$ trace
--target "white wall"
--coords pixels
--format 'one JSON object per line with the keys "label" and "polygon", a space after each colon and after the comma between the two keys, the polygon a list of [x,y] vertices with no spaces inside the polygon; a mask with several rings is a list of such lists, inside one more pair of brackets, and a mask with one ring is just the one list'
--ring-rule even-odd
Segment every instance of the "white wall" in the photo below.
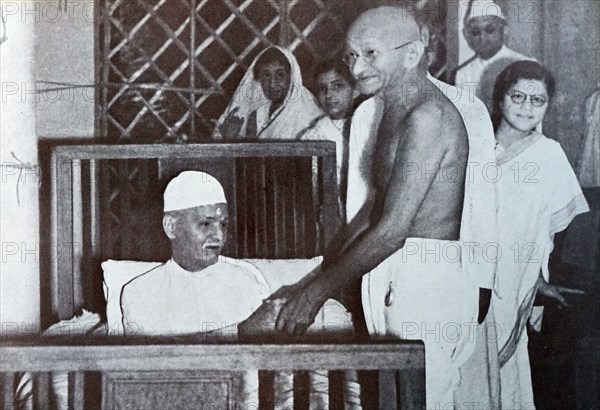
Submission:
{"label": "white wall", "polygon": [[584,124],[584,104],[587,97],[600,86],[600,2],[596,0],[583,0],[561,1],[548,0],[544,1],[545,23],[543,34],[543,50],[542,61],[553,73],[557,81],[557,93],[546,116],[548,125],[544,128],[546,135],[559,141],[573,165],[577,163],[581,155]]}
{"label": "white wall", "polygon": [[[0,0],[0,5],[6,24],[7,41],[0,45],[0,81],[2,89],[2,100],[0,116],[0,155],[2,176],[0,187],[0,207],[2,257],[0,268],[0,320],[2,324],[2,336],[18,333],[36,332],[40,330],[40,221],[38,163],[38,143],[41,138],[92,137],[94,133],[94,88],[79,89],[48,93],[35,93],[49,86],[39,82],[46,81],[80,84],[92,84],[94,80],[94,16],[96,8],[92,0],[66,1],[49,0],[29,1],[12,1]],[[19,173],[19,162],[34,165],[33,169],[26,167]],[[41,284],[44,290],[49,286],[46,274]],[[49,226],[41,226],[44,239]]]}
{"label": "white wall", "polygon": [[[38,1],[40,19],[36,22],[35,51],[35,80],[39,89],[44,90],[57,87],[43,82],[55,82],[79,85],[90,85],[94,83],[94,15],[97,8],[92,0],[69,0],[66,7],[58,8],[58,1]],[[56,138],[75,137],[79,138],[92,137],[94,133],[94,88],[76,88],[74,89],[47,92],[39,95],[36,101],[36,126],[38,136],[45,138]]]}
{"label": "white wall", "polygon": [[2,102],[0,112],[0,156],[2,176],[0,187],[0,240],[2,247],[2,258],[0,268],[0,320],[2,324],[2,336],[39,331],[39,231],[38,182],[35,171],[26,167],[19,170],[19,161],[35,166],[37,162],[37,140],[35,126],[35,115],[34,94],[27,93],[34,89],[34,42],[35,22],[34,18],[25,18],[19,9],[12,15],[9,6],[20,8],[17,2],[2,1],[0,3],[6,23],[6,32],[8,39],[0,45],[0,79],[2,90]]}

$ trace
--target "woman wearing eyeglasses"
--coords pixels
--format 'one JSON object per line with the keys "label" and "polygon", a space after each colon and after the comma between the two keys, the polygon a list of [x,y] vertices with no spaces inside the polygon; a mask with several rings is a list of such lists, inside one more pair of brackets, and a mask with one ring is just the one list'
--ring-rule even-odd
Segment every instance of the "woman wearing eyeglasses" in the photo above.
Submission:
{"label": "woman wearing eyeglasses", "polygon": [[533,408],[533,396],[527,344],[528,339],[526,327],[528,321],[538,330],[541,322],[541,308],[532,306],[537,293],[546,296],[563,306],[567,305],[564,294],[577,291],[548,284],[548,259],[553,247],[554,234],[565,229],[576,215],[589,210],[575,175],[560,145],[535,130],[542,121],[555,91],[555,81],[551,73],[535,61],[520,61],[510,65],[500,74],[495,83],[493,103],[494,108],[492,117],[496,131],[497,182],[499,203],[498,210],[499,246],[496,292],[493,302],[498,331],[499,361],[501,368],[501,395],[503,407],[509,408],[516,403],[524,407]]}

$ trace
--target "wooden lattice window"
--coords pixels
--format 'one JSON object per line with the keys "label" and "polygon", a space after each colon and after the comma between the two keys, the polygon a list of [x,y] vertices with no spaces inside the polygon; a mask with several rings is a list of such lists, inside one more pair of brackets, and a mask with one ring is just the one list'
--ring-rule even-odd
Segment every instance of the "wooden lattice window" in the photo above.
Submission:
{"label": "wooden lattice window", "polygon": [[[295,53],[301,66],[306,69],[322,59],[330,57],[339,50],[347,22],[359,2],[353,1],[323,0],[105,0],[102,6],[102,17],[98,22],[98,40],[100,98],[98,134],[109,141],[128,142],[151,142],[183,140],[194,142],[207,141],[213,126],[210,119],[218,118],[249,65],[258,52],[270,45],[284,45]],[[310,72],[304,72],[305,80],[310,76]]]}

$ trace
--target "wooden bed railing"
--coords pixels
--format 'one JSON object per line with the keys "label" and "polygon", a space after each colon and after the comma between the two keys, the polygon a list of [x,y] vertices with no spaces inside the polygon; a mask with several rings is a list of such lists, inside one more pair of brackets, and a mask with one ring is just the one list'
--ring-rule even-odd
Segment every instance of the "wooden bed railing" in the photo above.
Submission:
{"label": "wooden bed railing", "polygon": [[[49,372],[69,373],[69,408],[78,409],[96,407],[97,403],[86,402],[84,390],[84,372],[100,372],[103,376],[102,408],[113,408],[118,400],[114,397],[115,380],[127,383],[137,380],[134,375],[155,372],[154,376],[174,372],[175,378],[166,381],[183,380],[181,373],[190,381],[208,382],[222,390],[213,391],[226,405],[217,408],[238,408],[232,398],[240,392],[227,376],[246,370],[281,371],[321,369],[336,370],[379,370],[379,389],[378,402],[368,408],[393,409],[420,409],[425,407],[425,387],[424,348],[422,342],[406,341],[387,344],[298,344],[294,345],[212,344],[195,345],[167,344],[142,345],[136,344],[117,345],[111,344],[67,345],[48,342],[15,343],[5,341],[0,344],[0,356],[2,360],[2,409],[15,409],[16,374],[25,371],[35,373],[33,397],[36,408],[44,409],[49,408]],[[189,408],[204,408],[205,403],[192,403]],[[260,408],[269,408],[268,404],[261,403]],[[190,373],[180,372],[195,372],[195,377],[189,377]],[[215,379],[215,371],[220,372]]]}

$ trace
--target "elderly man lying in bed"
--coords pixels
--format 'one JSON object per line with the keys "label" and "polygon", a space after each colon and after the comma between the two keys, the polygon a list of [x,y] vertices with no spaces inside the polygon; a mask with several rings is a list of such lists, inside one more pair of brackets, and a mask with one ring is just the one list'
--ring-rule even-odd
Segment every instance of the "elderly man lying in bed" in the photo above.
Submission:
{"label": "elderly man lying in bed", "polygon": [[[190,335],[215,331],[226,336],[237,336],[238,324],[252,315],[275,315],[275,310],[265,307],[255,312],[275,289],[270,289],[262,273],[252,263],[219,256],[227,238],[228,213],[227,202],[222,186],[216,179],[207,173],[186,170],[170,181],[164,193],[164,205],[163,228],[171,243],[172,259],[135,278],[123,287],[121,302],[125,332],[129,334],[156,335]],[[322,409],[328,407],[327,372],[311,372],[309,376],[311,387],[311,407]],[[293,380],[291,374],[279,373],[275,376],[276,396],[276,408],[287,408],[293,404]],[[258,376],[255,370],[244,374],[245,402],[249,405],[257,405]],[[350,316],[340,304],[330,301],[328,313],[336,317],[326,317],[325,321],[346,324],[346,333],[352,332]],[[360,408],[359,389],[354,376],[346,382],[345,400],[350,408]],[[242,327],[246,334],[261,333],[266,330]]]}

